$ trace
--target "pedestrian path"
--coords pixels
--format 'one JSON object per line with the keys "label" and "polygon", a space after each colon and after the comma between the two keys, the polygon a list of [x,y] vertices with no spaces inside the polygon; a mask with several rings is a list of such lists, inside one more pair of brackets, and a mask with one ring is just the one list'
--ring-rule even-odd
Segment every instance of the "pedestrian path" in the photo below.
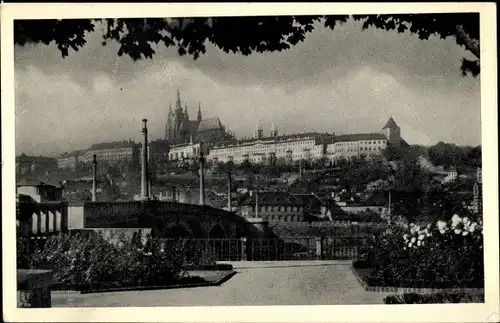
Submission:
{"label": "pedestrian path", "polygon": [[383,298],[388,293],[365,292],[351,271],[349,261],[279,261],[274,262],[232,262],[237,274],[221,286],[179,289],[144,291],[136,291],[79,295],[62,292],[53,292],[53,307],[60,307],[70,306],[75,307],[154,306],[241,306],[250,305],[254,306],[275,305],[338,305],[383,304]]}

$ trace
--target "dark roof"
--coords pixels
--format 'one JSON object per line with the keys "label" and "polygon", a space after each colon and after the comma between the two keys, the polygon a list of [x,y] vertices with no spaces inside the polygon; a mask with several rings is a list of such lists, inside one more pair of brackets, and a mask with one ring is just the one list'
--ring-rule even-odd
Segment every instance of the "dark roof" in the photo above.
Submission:
{"label": "dark roof", "polygon": [[218,130],[223,128],[219,118],[208,118],[210,119],[205,119],[201,121],[198,125],[198,132],[206,131],[211,130]]}
{"label": "dark roof", "polygon": [[334,142],[359,141],[362,140],[384,140],[388,139],[383,134],[379,133],[361,133],[359,134],[351,134],[339,135],[334,138]]}
{"label": "dark roof", "polygon": [[103,150],[108,149],[127,148],[131,148],[135,146],[141,146],[136,144],[138,143],[127,141],[119,141],[117,142],[113,142],[101,143],[93,144],[90,148],[90,150]]}
{"label": "dark roof", "polygon": [[300,200],[293,196],[293,195],[286,192],[266,192],[258,192],[258,194],[253,193],[251,197],[248,193],[247,198],[242,201],[241,205],[256,205],[256,196],[258,196],[258,202],[259,206],[262,205],[294,205],[298,206],[304,204]]}
{"label": "dark roof", "polygon": [[79,155],[83,152],[82,151],[76,150],[74,151],[73,151],[69,153],[65,153],[61,155],[61,158],[72,157],[74,157]]}
{"label": "dark roof", "polygon": [[319,142],[326,141],[334,135],[329,134],[314,132],[307,132],[309,133],[289,134],[281,135],[274,137],[269,136],[260,138],[248,138],[223,142],[217,144],[214,148],[221,148],[237,146],[248,145],[252,145],[262,141],[263,143],[270,142],[283,142],[311,138]]}
{"label": "dark roof", "polygon": [[382,129],[387,129],[387,128],[391,129],[392,128],[396,128],[398,127],[393,118],[391,117],[390,117],[386,124]]}
{"label": "dark roof", "polygon": [[299,200],[304,204],[308,204],[309,205],[311,204],[322,203],[322,200],[320,199],[316,196],[310,193],[296,193],[292,195]]}

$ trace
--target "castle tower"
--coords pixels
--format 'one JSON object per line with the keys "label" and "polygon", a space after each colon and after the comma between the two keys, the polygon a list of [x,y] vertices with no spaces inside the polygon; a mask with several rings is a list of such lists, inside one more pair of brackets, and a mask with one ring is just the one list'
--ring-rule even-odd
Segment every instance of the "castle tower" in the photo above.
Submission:
{"label": "castle tower", "polygon": [[168,114],[167,121],[165,128],[165,140],[171,140],[172,138],[172,134],[174,115],[172,109],[171,101],[169,105],[169,110]]}
{"label": "castle tower", "polygon": [[201,105],[199,101],[198,111],[197,120],[199,122],[203,121],[202,120]]}
{"label": "castle tower", "polygon": [[263,131],[258,120],[257,119],[256,128],[254,134],[254,138],[257,139],[261,139],[263,136]]}
{"label": "castle tower", "polygon": [[394,120],[391,116],[384,127],[382,129],[383,133],[386,137],[388,141],[388,143],[392,145],[393,146],[399,146],[401,143],[401,132],[400,127],[396,124]]}
{"label": "castle tower", "polygon": [[276,125],[274,120],[273,119],[271,130],[271,137],[276,138],[278,135],[278,133]]}

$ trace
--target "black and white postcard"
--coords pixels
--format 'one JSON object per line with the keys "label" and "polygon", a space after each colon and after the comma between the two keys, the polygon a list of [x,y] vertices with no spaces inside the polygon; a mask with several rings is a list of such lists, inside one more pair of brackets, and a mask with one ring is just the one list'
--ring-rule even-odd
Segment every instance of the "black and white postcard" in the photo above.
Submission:
{"label": "black and white postcard", "polygon": [[496,20],[494,3],[263,4],[251,3],[129,4],[2,4],[2,194],[4,315],[7,321],[26,321],[311,322],[495,322],[499,321],[498,189]]}

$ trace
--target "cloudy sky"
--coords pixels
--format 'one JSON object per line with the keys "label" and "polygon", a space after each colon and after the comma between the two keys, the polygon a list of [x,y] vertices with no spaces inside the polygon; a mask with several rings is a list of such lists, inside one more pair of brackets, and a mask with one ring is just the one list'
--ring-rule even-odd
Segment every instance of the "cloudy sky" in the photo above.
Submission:
{"label": "cloudy sky", "polygon": [[363,31],[358,22],[348,22],[333,32],[320,26],[302,43],[288,51],[247,56],[228,54],[208,45],[207,53],[196,61],[189,57],[179,57],[174,49],[159,48],[154,59],[134,62],[129,58],[116,56],[118,45],[101,46],[101,32],[88,35],[88,46],[63,60],[55,46],[34,45],[15,49],[16,119],[16,153],[55,155],[76,149],[84,149],[96,142],[133,139],[141,140],[141,118],[148,118],[151,139],[162,138],[170,102],[174,103],[177,88],[188,105],[191,118],[195,118],[199,101],[204,117],[217,117],[239,137],[252,134],[258,119],[267,133],[274,119],[280,133],[311,131],[343,133],[378,132],[391,115],[400,126],[404,137],[409,143],[430,145],[442,141],[466,145],[480,144],[480,80],[460,75],[460,59],[471,55],[456,44],[453,38],[422,41],[415,36],[371,29]]}

